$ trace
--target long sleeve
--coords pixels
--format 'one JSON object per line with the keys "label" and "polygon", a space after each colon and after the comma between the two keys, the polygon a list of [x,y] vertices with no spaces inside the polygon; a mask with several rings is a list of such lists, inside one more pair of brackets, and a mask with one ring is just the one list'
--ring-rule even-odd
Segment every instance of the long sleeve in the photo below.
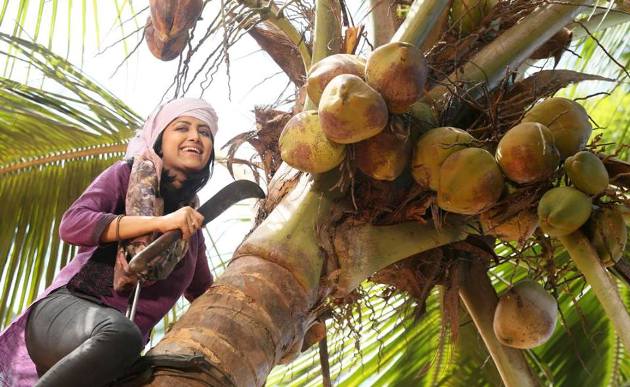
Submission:
{"label": "long sleeve", "polygon": [[117,212],[124,211],[124,200],[129,178],[130,168],[126,163],[121,161],[116,163],[101,173],[64,214],[61,221],[59,232],[61,239],[68,243],[81,246],[95,246],[99,244],[100,236],[107,226],[116,216]]}
{"label": "long sleeve", "polygon": [[209,269],[204,238],[200,229],[197,234],[198,238],[197,260],[192,280],[190,284],[185,291],[184,295],[187,300],[191,302],[205,292],[213,283],[213,277]]}

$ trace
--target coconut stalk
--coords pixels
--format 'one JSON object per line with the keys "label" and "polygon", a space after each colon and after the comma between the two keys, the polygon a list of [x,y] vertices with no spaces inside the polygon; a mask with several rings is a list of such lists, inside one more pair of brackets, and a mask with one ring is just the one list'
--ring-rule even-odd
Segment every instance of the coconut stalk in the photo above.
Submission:
{"label": "coconut stalk", "polygon": [[446,82],[453,86],[441,85],[433,88],[428,94],[428,99],[432,100],[437,110],[443,110],[449,98],[456,91],[451,87],[457,85],[464,88],[458,92],[465,94],[468,99],[476,99],[481,97],[485,91],[491,90],[498,86],[508,72],[516,70],[521,63],[530,57],[532,53],[565,26],[573,21],[582,8],[592,4],[593,0],[569,0],[561,3],[553,3],[534,12],[506,31],[485,47],[466,63],[450,74]]}
{"label": "coconut stalk", "polygon": [[571,234],[558,238],[568,252],[578,269],[583,275],[603,307],[606,314],[612,322],[617,334],[620,338],[627,350],[630,350],[630,316],[618,292],[615,284],[601,263],[599,258],[595,250],[587,238],[579,230]]}
{"label": "coconut stalk", "polygon": [[[310,65],[307,69],[307,73],[311,66],[326,57],[340,52],[342,46],[341,23],[341,6],[338,0],[317,0],[315,10],[316,14],[315,19],[313,47],[313,55]],[[316,109],[315,105],[307,95],[304,110]]]}
{"label": "coconut stalk", "polygon": [[421,47],[434,29],[439,26],[438,22],[440,21],[443,14],[450,2],[449,0],[415,0],[411,6],[406,18],[403,23],[392,37],[391,41],[397,41],[410,43],[417,47]]}
{"label": "coconut stalk", "polygon": [[396,11],[390,0],[370,0],[370,8],[371,6],[370,17],[372,20],[372,35],[374,38],[374,48],[381,46],[389,41],[396,31],[396,24],[394,20],[394,12]]}
{"label": "coconut stalk", "polygon": [[479,261],[461,263],[462,271],[462,279],[460,284],[459,295],[483,340],[506,387],[516,387],[539,386],[539,382],[531,371],[524,355],[523,351],[502,345],[497,339],[493,329],[494,313],[498,303],[498,297],[486,272],[487,268]]}
{"label": "coconut stalk", "polygon": [[338,256],[339,267],[335,297],[343,297],[355,288],[370,275],[392,264],[416,254],[454,242],[464,240],[468,235],[467,230],[472,231],[467,224],[460,219],[460,222],[454,222],[444,225],[438,230],[433,223],[406,222],[387,226],[375,226],[370,224],[350,225],[342,225],[335,232],[334,241],[335,251]]}
{"label": "coconut stalk", "polygon": [[338,0],[316,0],[316,12],[314,32],[313,53],[311,65],[330,55],[335,54],[340,52],[342,46],[341,23],[341,6]]}
{"label": "coconut stalk", "polygon": [[311,63],[311,50],[306,44],[304,37],[284,15],[281,8],[280,10],[273,1],[269,1],[269,4],[261,8],[261,3],[256,0],[237,0],[240,4],[244,5],[253,10],[258,10],[264,19],[282,31],[292,43],[296,45],[304,63],[305,70],[308,70]]}
{"label": "coconut stalk", "polygon": [[375,48],[380,46],[390,41],[396,30],[395,16],[394,14],[395,10],[390,0],[370,0],[373,38]]}

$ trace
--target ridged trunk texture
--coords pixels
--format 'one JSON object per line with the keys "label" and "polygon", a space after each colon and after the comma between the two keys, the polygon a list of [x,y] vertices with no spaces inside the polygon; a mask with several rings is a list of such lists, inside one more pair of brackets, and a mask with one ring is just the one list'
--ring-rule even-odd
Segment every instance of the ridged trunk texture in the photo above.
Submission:
{"label": "ridged trunk texture", "polygon": [[309,304],[306,293],[291,273],[283,267],[256,256],[242,256],[232,262],[211,288],[194,302],[186,313],[158,345],[150,351],[150,355],[178,354],[203,355],[216,369],[206,373],[198,372],[174,373],[168,370],[158,370],[150,386],[261,386],[271,370],[294,345],[296,337],[303,337]]}

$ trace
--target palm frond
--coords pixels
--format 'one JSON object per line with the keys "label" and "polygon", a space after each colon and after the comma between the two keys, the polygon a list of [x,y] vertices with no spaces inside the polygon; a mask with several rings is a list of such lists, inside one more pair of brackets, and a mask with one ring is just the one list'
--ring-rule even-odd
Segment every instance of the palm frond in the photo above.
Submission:
{"label": "palm frond", "polygon": [[74,248],[59,241],[58,230],[61,215],[98,173],[122,156],[126,140],[142,121],[131,109],[79,71],[69,62],[40,45],[0,33],[0,42],[13,48],[1,52],[5,56],[23,62],[28,61],[54,92],[47,91],[0,77],[0,187],[0,200],[8,205],[2,211],[0,235],[0,326],[6,325],[14,315],[27,306],[42,289],[51,282],[54,275],[74,253]]}

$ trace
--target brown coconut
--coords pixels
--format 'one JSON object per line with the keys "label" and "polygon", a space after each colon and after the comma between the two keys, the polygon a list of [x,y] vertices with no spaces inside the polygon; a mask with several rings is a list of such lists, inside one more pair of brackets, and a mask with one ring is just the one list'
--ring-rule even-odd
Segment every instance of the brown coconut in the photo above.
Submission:
{"label": "brown coconut", "polygon": [[439,174],[440,168],[445,159],[453,153],[466,148],[474,141],[474,137],[467,132],[457,128],[449,127],[438,127],[430,130],[422,135],[418,140],[414,148],[413,156],[411,164],[413,177],[419,185],[437,191],[439,184]]}
{"label": "brown coconut", "polygon": [[533,281],[526,280],[518,283],[503,294],[500,298],[494,314],[493,327],[496,337],[502,344],[515,348],[526,349],[533,348],[545,343],[552,335],[556,325],[558,312],[557,300],[547,293],[542,286]]}
{"label": "brown coconut", "polygon": [[471,215],[479,214],[496,203],[500,197],[503,190],[504,178],[498,165],[492,155],[484,149],[476,148],[467,148],[453,153],[443,162],[440,168],[440,174],[439,187],[437,193],[437,203],[439,207],[447,211],[460,214]]}
{"label": "brown coconut", "polygon": [[368,58],[365,75],[367,83],[379,92],[385,100],[391,113],[405,113],[413,103],[417,101],[423,93],[428,71],[427,64],[422,52],[416,47],[408,43],[402,42],[391,42],[375,49]]}
{"label": "brown coconut", "polygon": [[151,16],[156,33],[156,37],[162,41],[166,42],[174,39],[185,32],[194,25],[199,18],[203,8],[203,0],[149,0]]}
{"label": "brown coconut", "polygon": [[374,179],[379,180],[391,181],[396,179],[403,171],[409,160],[411,153],[411,146],[408,136],[403,136],[386,129],[375,136],[360,142],[355,145],[355,162],[360,171]]}
{"label": "brown coconut", "polygon": [[554,57],[557,63],[563,53],[569,46],[572,40],[572,31],[567,28],[563,28],[536,50],[530,57],[532,59],[544,59]]}
{"label": "brown coconut", "polygon": [[538,226],[538,217],[536,211],[531,209],[526,209],[518,212],[514,215],[506,217],[503,209],[493,208],[480,214],[479,219],[484,234],[494,236],[505,242],[514,241],[522,244],[532,236]]}
{"label": "brown coconut", "polygon": [[336,54],[327,57],[321,60],[312,66],[307,77],[306,85],[308,96],[316,105],[319,104],[323,91],[330,81],[337,76],[343,74],[352,74],[363,78],[365,71],[365,59],[359,57],[355,55],[347,54]]}
{"label": "brown coconut", "polygon": [[301,112],[290,119],[285,126],[279,138],[279,144],[281,156],[284,161],[291,166],[302,171],[312,173],[322,173],[332,169],[340,164],[343,160],[345,156],[345,145],[337,144],[328,140],[321,129],[318,115],[315,110]]}
{"label": "brown coconut", "polygon": [[553,97],[545,100],[535,105],[524,117],[522,122],[537,122],[543,124],[550,130],[554,137],[555,144],[558,149],[563,160],[583,149],[591,135],[592,129],[587,112],[581,105],[569,99],[557,97]]}
{"label": "brown coconut", "polygon": [[519,124],[507,131],[499,143],[496,152],[496,159],[504,174],[511,180],[520,184],[536,183],[548,179],[556,170],[560,161],[560,155],[554,144],[554,139],[549,129],[538,123],[528,122]]}
{"label": "brown coconut", "polygon": [[183,51],[187,45],[189,36],[187,31],[181,34],[173,39],[164,41],[160,40],[156,35],[151,19],[149,18],[145,27],[145,39],[151,53],[157,58],[163,61],[169,61],[178,57]]}
{"label": "brown coconut", "polygon": [[585,228],[585,232],[596,251],[602,264],[607,267],[615,264],[624,254],[627,241],[627,230],[621,210],[617,205],[610,207],[604,207],[596,209],[592,214]]}
{"label": "brown coconut", "polygon": [[318,110],[322,129],[328,138],[333,141],[342,144],[355,143],[374,136],[382,131],[387,124],[389,116],[385,102],[379,93],[372,88],[358,76],[349,74],[341,74],[332,79],[325,88],[320,101]]}

